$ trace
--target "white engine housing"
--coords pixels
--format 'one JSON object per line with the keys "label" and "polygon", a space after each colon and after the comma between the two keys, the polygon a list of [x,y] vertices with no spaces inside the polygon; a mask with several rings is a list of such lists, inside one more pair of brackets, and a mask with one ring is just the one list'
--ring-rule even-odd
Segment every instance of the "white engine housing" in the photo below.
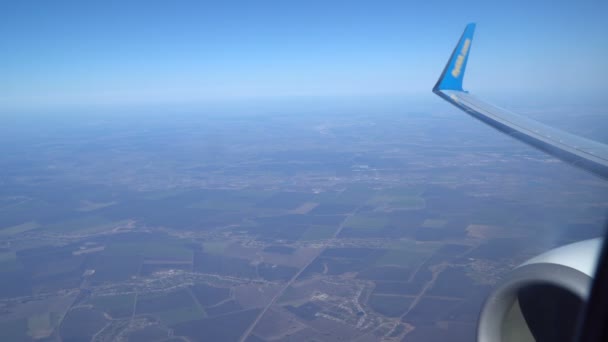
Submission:
{"label": "white engine housing", "polygon": [[576,332],[579,314],[590,293],[592,282],[602,243],[602,238],[583,241],[556,248],[531,259],[513,270],[487,299],[480,316],[478,327],[478,341],[484,342],[570,341]]}

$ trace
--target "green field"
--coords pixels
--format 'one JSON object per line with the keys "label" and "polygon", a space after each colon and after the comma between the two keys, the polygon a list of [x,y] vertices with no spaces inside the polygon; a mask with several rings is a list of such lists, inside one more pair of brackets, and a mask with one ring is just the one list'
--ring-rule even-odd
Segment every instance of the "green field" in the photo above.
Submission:
{"label": "green field", "polygon": [[83,262],[83,257],[67,257],[69,258],[49,260],[45,263],[45,267],[38,269],[32,274],[37,277],[43,277],[78,272],[76,273],[80,273],[78,270],[81,266]]}
{"label": "green field", "polygon": [[235,212],[233,211],[239,212],[244,211],[251,207],[254,204],[249,201],[242,199],[235,200],[235,199],[215,199],[211,200],[207,200],[194,203],[187,207],[191,208],[222,211]]}
{"label": "green field", "polygon": [[180,189],[173,189],[169,190],[161,190],[149,191],[142,194],[141,198],[143,198],[149,200],[162,200],[181,195],[187,192],[186,190]]}
{"label": "green field", "polygon": [[27,222],[13,226],[2,229],[0,229],[0,237],[5,237],[14,235],[22,233],[31,230],[35,229],[40,227],[40,226],[37,222],[33,221],[29,221]]}
{"label": "green field", "polygon": [[17,270],[22,268],[22,265],[17,261],[15,252],[3,252],[5,253],[0,253],[0,272],[9,272]]}
{"label": "green field", "polygon": [[62,341],[90,341],[95,334],[99,331],[107,324],[107,320],[101,311],[85,308],[76,308],[69,311],[64,318],[60,326],[59,331]]}
{"label": "green field", "polygon": [[28,330],[28,324],[27,319],[23,319],[11,320],[13,321],[0,322],[0,341],[26,341],[31,340],[26,334]]}
{"label": "green field", "polygon": [[423,222],[422,226],[428,228],[440,228],[444,227],[447,223],[449,221],[442,219],[427,219]]}
{"label": "green field", "polygon": [[336,197],[335,203],[345,203],[360,204],[364,203],[369,200],[371,196],[375,195],[375,190],[366,185],[351,185],[345,190]]}
{"label": "green field", "polygon": [[227,241],[205,241],[207,242],[203,242],[203,249],[205,253],[214,254],[220,255],[224,253],[225,248],[228,246],[229,242]]}
{"label": "green field", "polygon": [[425,261],[439,246],[433,243],[426,243],[422,244],[409,240],[404,240],[402,241],[396,241],[389,246],[384,254],[375,261],[376,266],[385,266],[392,265],[413,267]]}
{"label": "green field", "polygon": [[81,201],[80,206],[77,210],[83,212],[88,212],[93,211],[107,207],[115,204],[118,203],[114,201],[108,202],[103,202],[85,201]]}
{"label": "green field", "polygon": [[182,289],[174,292],[167,292],[142,294],[137,298],[136,314],[150,314],[158,317],[162,322],[168,326],[183,322],[205,318],[206,314],[199,306],[196,300],[188,289]]}
{"label": "green field", "polygon": [[207,317],[205,313],[196,305],[189,305],[191,306],[182,307],[156,313],[154,315],[159,317],[159,318],[165,325],[170,326],[179,323],[194,320],[201,319]]}
{"label": "green field", "polygon": [[102,231],[111,229],[116,226],[126,222],[127,221],[112,221],[102,217],[96,216],[88,216],[80,218],[67,220],[60,223],[53,224],[42,227],[49,232],[58,233],[67,233],[79,231],[91,233],[94,232]]}
{"label": "green field", "polygon": [[414,185],[410,186],[403,186],[386,189],[382,189],[381,193],[389,196],[412,197],[416,197],[420,196],[424,193],[425,187],[421,185]]}
{"label": "green field", "polygon": [[124,256],[126,257],[134,255],[152,259],[190,260],[193,258],[193,251],[178,240],[172,241],[170,240],[165,242],[161,241],[131,242],[118,242],[107,245],[105,250],[102,252],[106,255],[117,256]]}
{"label": "green field", "polygon": [[104,296],[92,297],[88,302],[98,309],[108,314],[114,318],[119,317],[126,317],[131,315],[133,311],[135,296],[135,294],[123,294],[125,295]]}
{"label": "green field", "polygon": [[16,253],[14,252],[3,252],[5,253],[0,253],[0,263],[5,262],[11,262],[16,260]]}
{"label": "green field", "polygon": [[387,207],[393,209],[409,210],[413,210],[424,209],[426,205],[425,199],[421,197],[416,195],[412,196],[399,196],[387,195],[383,194],[381,195],[375,196],[367,203],[383,207]]}
{"label": "green field", "polygon": [[406,312],[410,305],[413,300],[413,298],[402,297],[398,296],[382,295],[372,295],[368,300],[367,304],[377,312],[390,317],[396,317],[401,315]]}
{"label": "green field", "polygon": [[368,214],[358,214],[351,217],[346,221],[345,226],[350,228],[357,229],[367,229],[371,230],[376,229],[381,229],[385,227],[389,222],[388,218],[381,216],[372,216]]}
{"label": "green field", "polygon": [[46,312],[48,313],[34,315],[29,317],[27,322],[28,328],[27,334],[34,338],[38,338],[45,337],[51,334],[54,329],[60,321],[61,315],[57,313],[52,312]]}
{"label": "green field", "polygon": [[192,203],[189,207],[209,210],[213,210],[233,212],[240,212],[245,211],[253,207],[257,203],[271,196],[274,193],[270,192],[249,190],[232,190],[228,191],[219,191],[210,198]]}

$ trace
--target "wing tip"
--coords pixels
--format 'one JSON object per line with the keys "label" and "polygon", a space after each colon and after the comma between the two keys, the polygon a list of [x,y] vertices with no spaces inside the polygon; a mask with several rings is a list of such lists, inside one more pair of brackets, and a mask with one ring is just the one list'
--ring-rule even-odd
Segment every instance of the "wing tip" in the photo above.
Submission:
{"label": "wing tip", "polygon": [[462,85],[471,44],[476,26],[476,23],[472,22],[466,25],[463,33],[452,53],[439,79],[433,88],[433,92],[437,92],[443,90],[463,90]]}

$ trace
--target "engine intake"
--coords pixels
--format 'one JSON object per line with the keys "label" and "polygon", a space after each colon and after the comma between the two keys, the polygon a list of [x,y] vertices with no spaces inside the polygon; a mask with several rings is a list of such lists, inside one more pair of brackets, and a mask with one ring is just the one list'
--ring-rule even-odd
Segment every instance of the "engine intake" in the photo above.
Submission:
{"label": "engine intake", "polygon": [[481,314],[478,327],[478,341],[483,342],[571,341],[576,333],[579,315],[589,294],[602,242],[599,238],[575,243],[551,250],[532,259],[513,270],[487,299]]}

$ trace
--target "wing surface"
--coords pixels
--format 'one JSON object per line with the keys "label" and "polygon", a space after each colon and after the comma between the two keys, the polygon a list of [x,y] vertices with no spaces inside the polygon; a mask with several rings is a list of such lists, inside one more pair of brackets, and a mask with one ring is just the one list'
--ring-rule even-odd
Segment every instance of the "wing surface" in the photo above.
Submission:
{"label": "wing surface", "polygon": [[473,117],[504,133],[543,151],[559,159],[604,178],[608,178],[608,145],[588,139],[557,129],[491,104],[463,90],[462,84],[470,51],[475,28],[475,24],[468,24],[433,90],[436,94]]}

